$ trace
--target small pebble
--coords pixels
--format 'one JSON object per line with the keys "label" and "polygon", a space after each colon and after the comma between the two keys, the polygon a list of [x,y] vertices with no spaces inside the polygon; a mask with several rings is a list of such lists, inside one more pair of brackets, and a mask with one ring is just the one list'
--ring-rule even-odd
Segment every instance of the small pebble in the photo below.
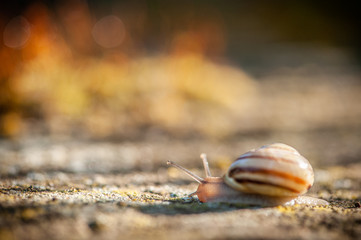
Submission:
{"label": "small pebble", "polygon": [[191,197],[184,197],[183,196],[182,201],[186,203],[193,202],[193,198]]}

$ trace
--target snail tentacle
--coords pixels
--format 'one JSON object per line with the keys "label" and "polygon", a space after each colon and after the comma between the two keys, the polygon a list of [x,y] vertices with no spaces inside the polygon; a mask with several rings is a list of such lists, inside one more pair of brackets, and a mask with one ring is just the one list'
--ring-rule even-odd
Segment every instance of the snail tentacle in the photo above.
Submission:
{"label": "snail tentacle", "polygon": [[171,161],[167,161],[167,165],[170,165],[177,168],[182,171],[189,176],[199,183],[205,182],[204,181],[204,179],[193,173],[181,166]]}
{"label": "snail tentacle", "polygon": [[204,153],[203,152],[200,156],[200,157],[203,161],[203,165],[205,170],[206,176],[206,177],[210,177],[212,176],[210,170],[206,154]]}

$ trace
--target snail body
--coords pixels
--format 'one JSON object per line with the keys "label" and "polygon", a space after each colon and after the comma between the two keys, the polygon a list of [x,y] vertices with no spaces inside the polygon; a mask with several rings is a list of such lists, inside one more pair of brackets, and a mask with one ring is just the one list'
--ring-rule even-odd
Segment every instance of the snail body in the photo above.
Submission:
{"label": "snail body", "polygon": [[316,205],[328,205],[327,201],[301,195],[307,192],[313,184],[314,180],[314,175],[312,167],[306,158],[305,158],[294,148],[282,143],[273,143],[245,153],[235,160],[231,165],[224,177],[212,177],[210,172],[205,154],[201,155],[206,174],[206,178],[204,179],[192,173],[186,169],[168,160],[168,164],[178,168],[197,181],[199,185],[196,192],[189,195],[197,195],[200,202],[225,202],[264,206],[291,205],[297,204]]}

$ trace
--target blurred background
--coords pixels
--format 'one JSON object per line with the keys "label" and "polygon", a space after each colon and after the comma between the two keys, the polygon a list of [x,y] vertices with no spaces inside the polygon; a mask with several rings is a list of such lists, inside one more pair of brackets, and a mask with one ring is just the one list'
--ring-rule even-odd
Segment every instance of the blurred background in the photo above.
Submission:
{"label": "blurred background", "polygon": [[[103,141],[153,141],[181,139],[185,144],[191,139],[205,139],[233,146],[232,143],[254,138],[256,142],[283,140],[302,147],[322,151],[322,160],[335,159],[351,162],[359,161],[361,154],[360,138],[361,132],[361,37],[358,19],[359,11],[355,4],[332,1],[151,1],[1,1],[0,6],[0,135],[3,140],[13,140],[46,136],[57,140],[70,138]],[[330,149],[339,149],[343,158],[325,152]],[[320,143],[323,148],[312,147],[310,141]],[[214,145],[208,144],[206,148],[211,152]],[[245,145],[253,148],[254,141]],[[143,149],[143,155],[148,155],[149,151]]]}

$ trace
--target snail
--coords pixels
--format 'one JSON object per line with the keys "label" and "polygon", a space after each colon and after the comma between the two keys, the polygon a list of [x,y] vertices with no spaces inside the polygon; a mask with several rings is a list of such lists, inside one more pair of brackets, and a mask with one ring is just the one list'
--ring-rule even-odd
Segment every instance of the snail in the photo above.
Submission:
{"label": "snail", "polygon": [[206,175],[205,179],[198,176],[174,162],[168,161],[167,164],[179,169],[199,183],[198,190],[188,196],[196,195],[200,202],[221,202],[238,203],[250,205],[265,206],[290,205],[300,204],[311,205],[328,205],[328,202],[324,200],[306,196],[300,196],[309,190],[313,184],[314,180],[314,175],[312,167],[307,159],[302,156],[295,148],[282,143],[273,143],[247,152],[240,156],[232,163],[224,177],[212,177],[209,167],[207,159],[205,154],[201,154]]}

